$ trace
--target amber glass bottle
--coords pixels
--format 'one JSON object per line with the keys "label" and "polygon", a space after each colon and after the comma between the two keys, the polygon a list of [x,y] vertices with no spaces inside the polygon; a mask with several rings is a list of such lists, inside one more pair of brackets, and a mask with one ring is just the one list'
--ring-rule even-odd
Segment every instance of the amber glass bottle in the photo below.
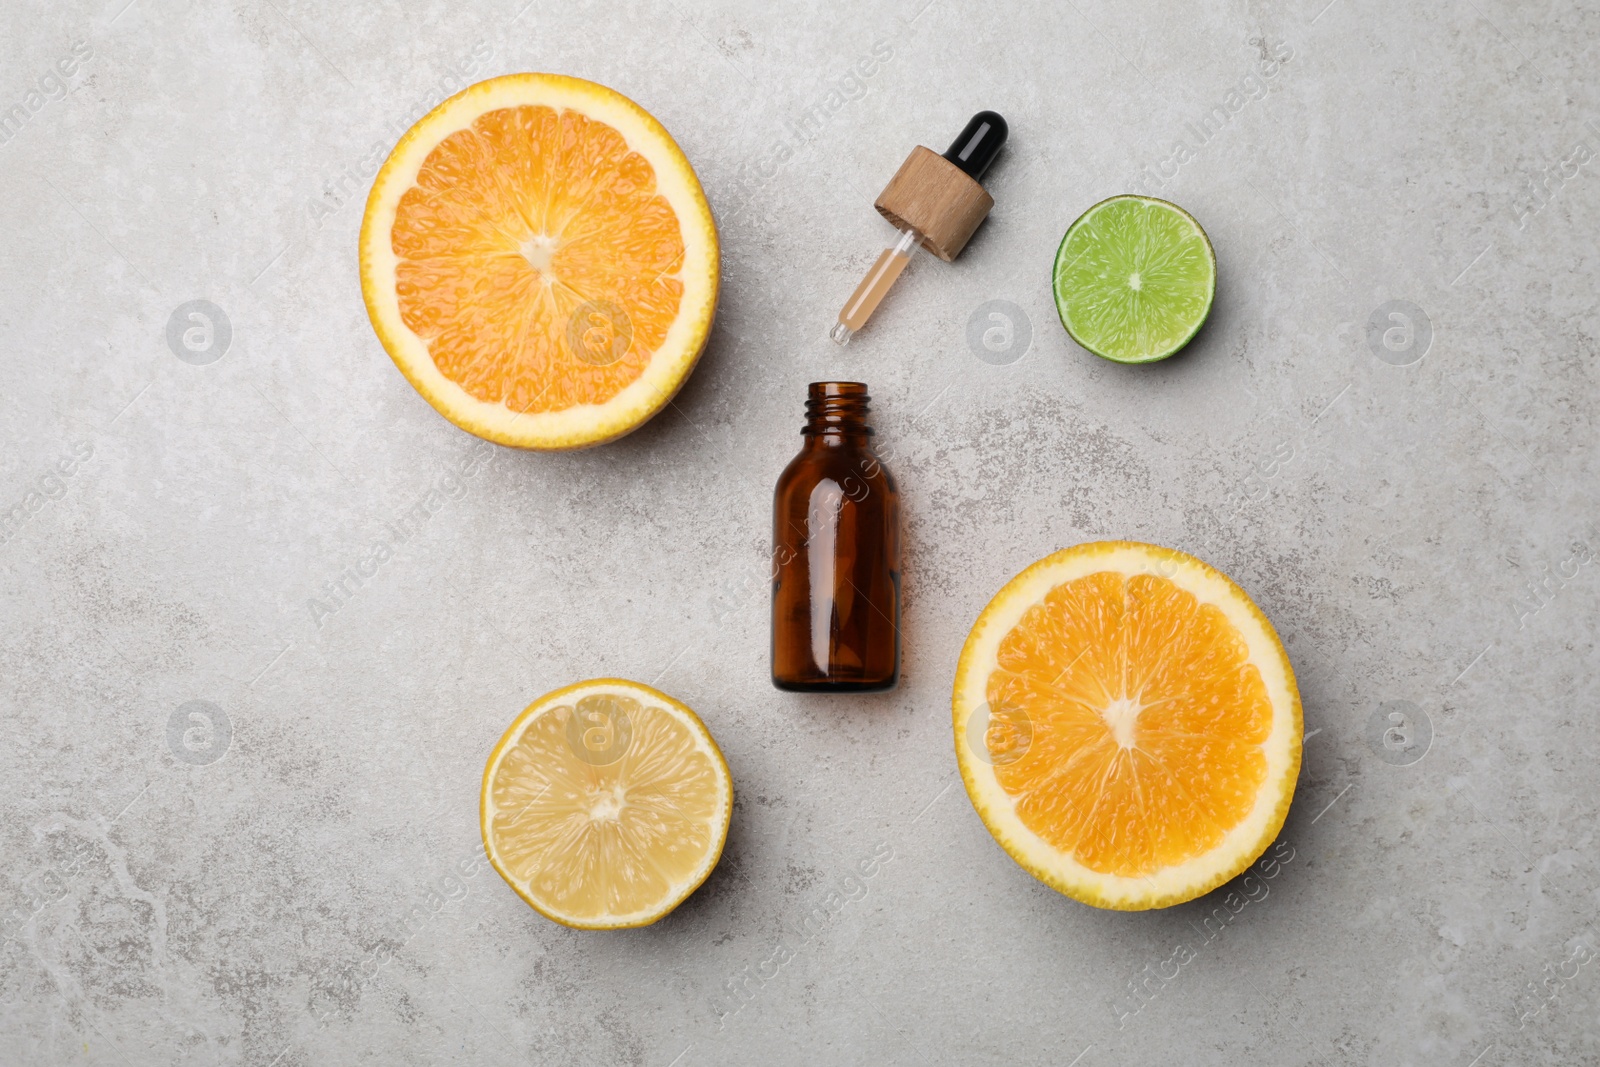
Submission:
{"label": "amber glass bottle", "polygon": [[898,679],[900,558],[898,496],[893,480],[869,445],[872,430],[865,423],[869,400],[866,385],[854,382],[820,382],[810,384],[802,449],[781,474],[775,491],[772,632],[772,670],[774,685],[784,690],[837,692],[893,688]]}

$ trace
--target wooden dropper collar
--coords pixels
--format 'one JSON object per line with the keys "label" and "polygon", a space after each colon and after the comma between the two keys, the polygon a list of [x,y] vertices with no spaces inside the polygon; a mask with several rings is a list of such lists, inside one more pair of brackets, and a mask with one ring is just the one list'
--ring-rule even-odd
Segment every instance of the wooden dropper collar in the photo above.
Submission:
{"label": "wooden dropper collar", "polygon": [[899,230],[915,229],[921,236],[921,245],[947,263],[955,258],[993,207],[993,199],[979,181],[1005,142],[1008,131],[1006,121],[992,110],[975,114],[947,151],[941,155],[920,144],[911,152],[875,202],[876,209]]}

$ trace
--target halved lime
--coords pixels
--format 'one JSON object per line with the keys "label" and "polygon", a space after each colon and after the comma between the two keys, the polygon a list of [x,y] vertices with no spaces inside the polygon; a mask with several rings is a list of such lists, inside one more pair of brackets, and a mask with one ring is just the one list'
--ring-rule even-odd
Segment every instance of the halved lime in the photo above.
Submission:
{"label": "halved lime", "polygon": [[1146,363],[1168,358],[1188,343],[1204,323],[1213,304],[1216,270],[1215,255],[1206,233],[1191,215],[1165,200],[1135,195],[1120,195],[1098,202],[1075,221],[1067,231],[1058,250],[1053,273],[1053,290],[1060,319],[1073,340],[1094,354],[1118,363]]}

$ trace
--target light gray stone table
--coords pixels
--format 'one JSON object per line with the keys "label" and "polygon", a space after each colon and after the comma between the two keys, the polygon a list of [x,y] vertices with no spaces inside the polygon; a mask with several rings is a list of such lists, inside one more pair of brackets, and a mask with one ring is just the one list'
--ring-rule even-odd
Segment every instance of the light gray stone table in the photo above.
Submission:
{"label": "light gray stone table", "polygon": [[[1593,2],[989,3],[529,3],[319,4],[303,0],[33,0],[0,10],[0,336],[3,340],[0,616],[0,1062],[11,1064],[1072,1064],[1498,1065],[1600,1063],[1596,810],[1600,266],[1600,11]],[[664,121],[699,170],[722,228],[724,294],[709,352],[671,409],[619,444],[561,457],[488,449],[469,478],[448,479],[479,447],[416,396],[375,341],[358,293],[355,235],[374,164],[413,117],[465,81],[521,69],[571,72],[624,90]],[[960,642],[988,596],[1048,551],[1101,536],[1148,540],[1198,553],[1249,589],[1286,638],[1306,701],[1305,764],[1272,877],[1162,913],[1104,914],[1048,891],[1005,857],[974,814],[956,777],[947,699]],[[700,711],[726,750],[739,794],[722,866],[675,915],[640,932],[578,934],[541,919],[479,861],[476,791],[487,748],[530,698],[602,673],[653,681]],[[767,684],[765,568],[771,484],[797,444],[805,382],[825,376],[866,379],[907,510],[904,684],[859,700],[785,696]],[[1094,200],[1136,187],[1181,202],[1206,225],[1220,258],[1212,322],[1180,358],[1142,370],[1107,365],[1072,345],[1054,316],[1047,279],[1060,234]],[[839,303],[891,233],[869,202],[914,143],[943,144],[981,107],[1008,117],[1013,140],[987,180],[998,206],[959,262],[918,261],[870,328],[842,352],[824,337]],[[307,605],[383,538],[395,553],[331,616]]]}

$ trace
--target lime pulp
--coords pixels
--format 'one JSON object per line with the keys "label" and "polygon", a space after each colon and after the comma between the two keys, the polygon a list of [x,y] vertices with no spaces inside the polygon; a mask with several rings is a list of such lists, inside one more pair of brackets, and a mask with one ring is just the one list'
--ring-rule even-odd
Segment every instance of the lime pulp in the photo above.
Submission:
{"label": "lime pulp", "polygon": [[1098,356],[1120,363],[1146,363],[1164,359],[1183,349],[1204,323],[1215,299],[1216,257],[1206,233],[1192,216],[1167,200],[1124,194],[1094,204],[1069,227],[1058,250],[1053,273],[1053,292],[1062,323],[1075,342]]}

